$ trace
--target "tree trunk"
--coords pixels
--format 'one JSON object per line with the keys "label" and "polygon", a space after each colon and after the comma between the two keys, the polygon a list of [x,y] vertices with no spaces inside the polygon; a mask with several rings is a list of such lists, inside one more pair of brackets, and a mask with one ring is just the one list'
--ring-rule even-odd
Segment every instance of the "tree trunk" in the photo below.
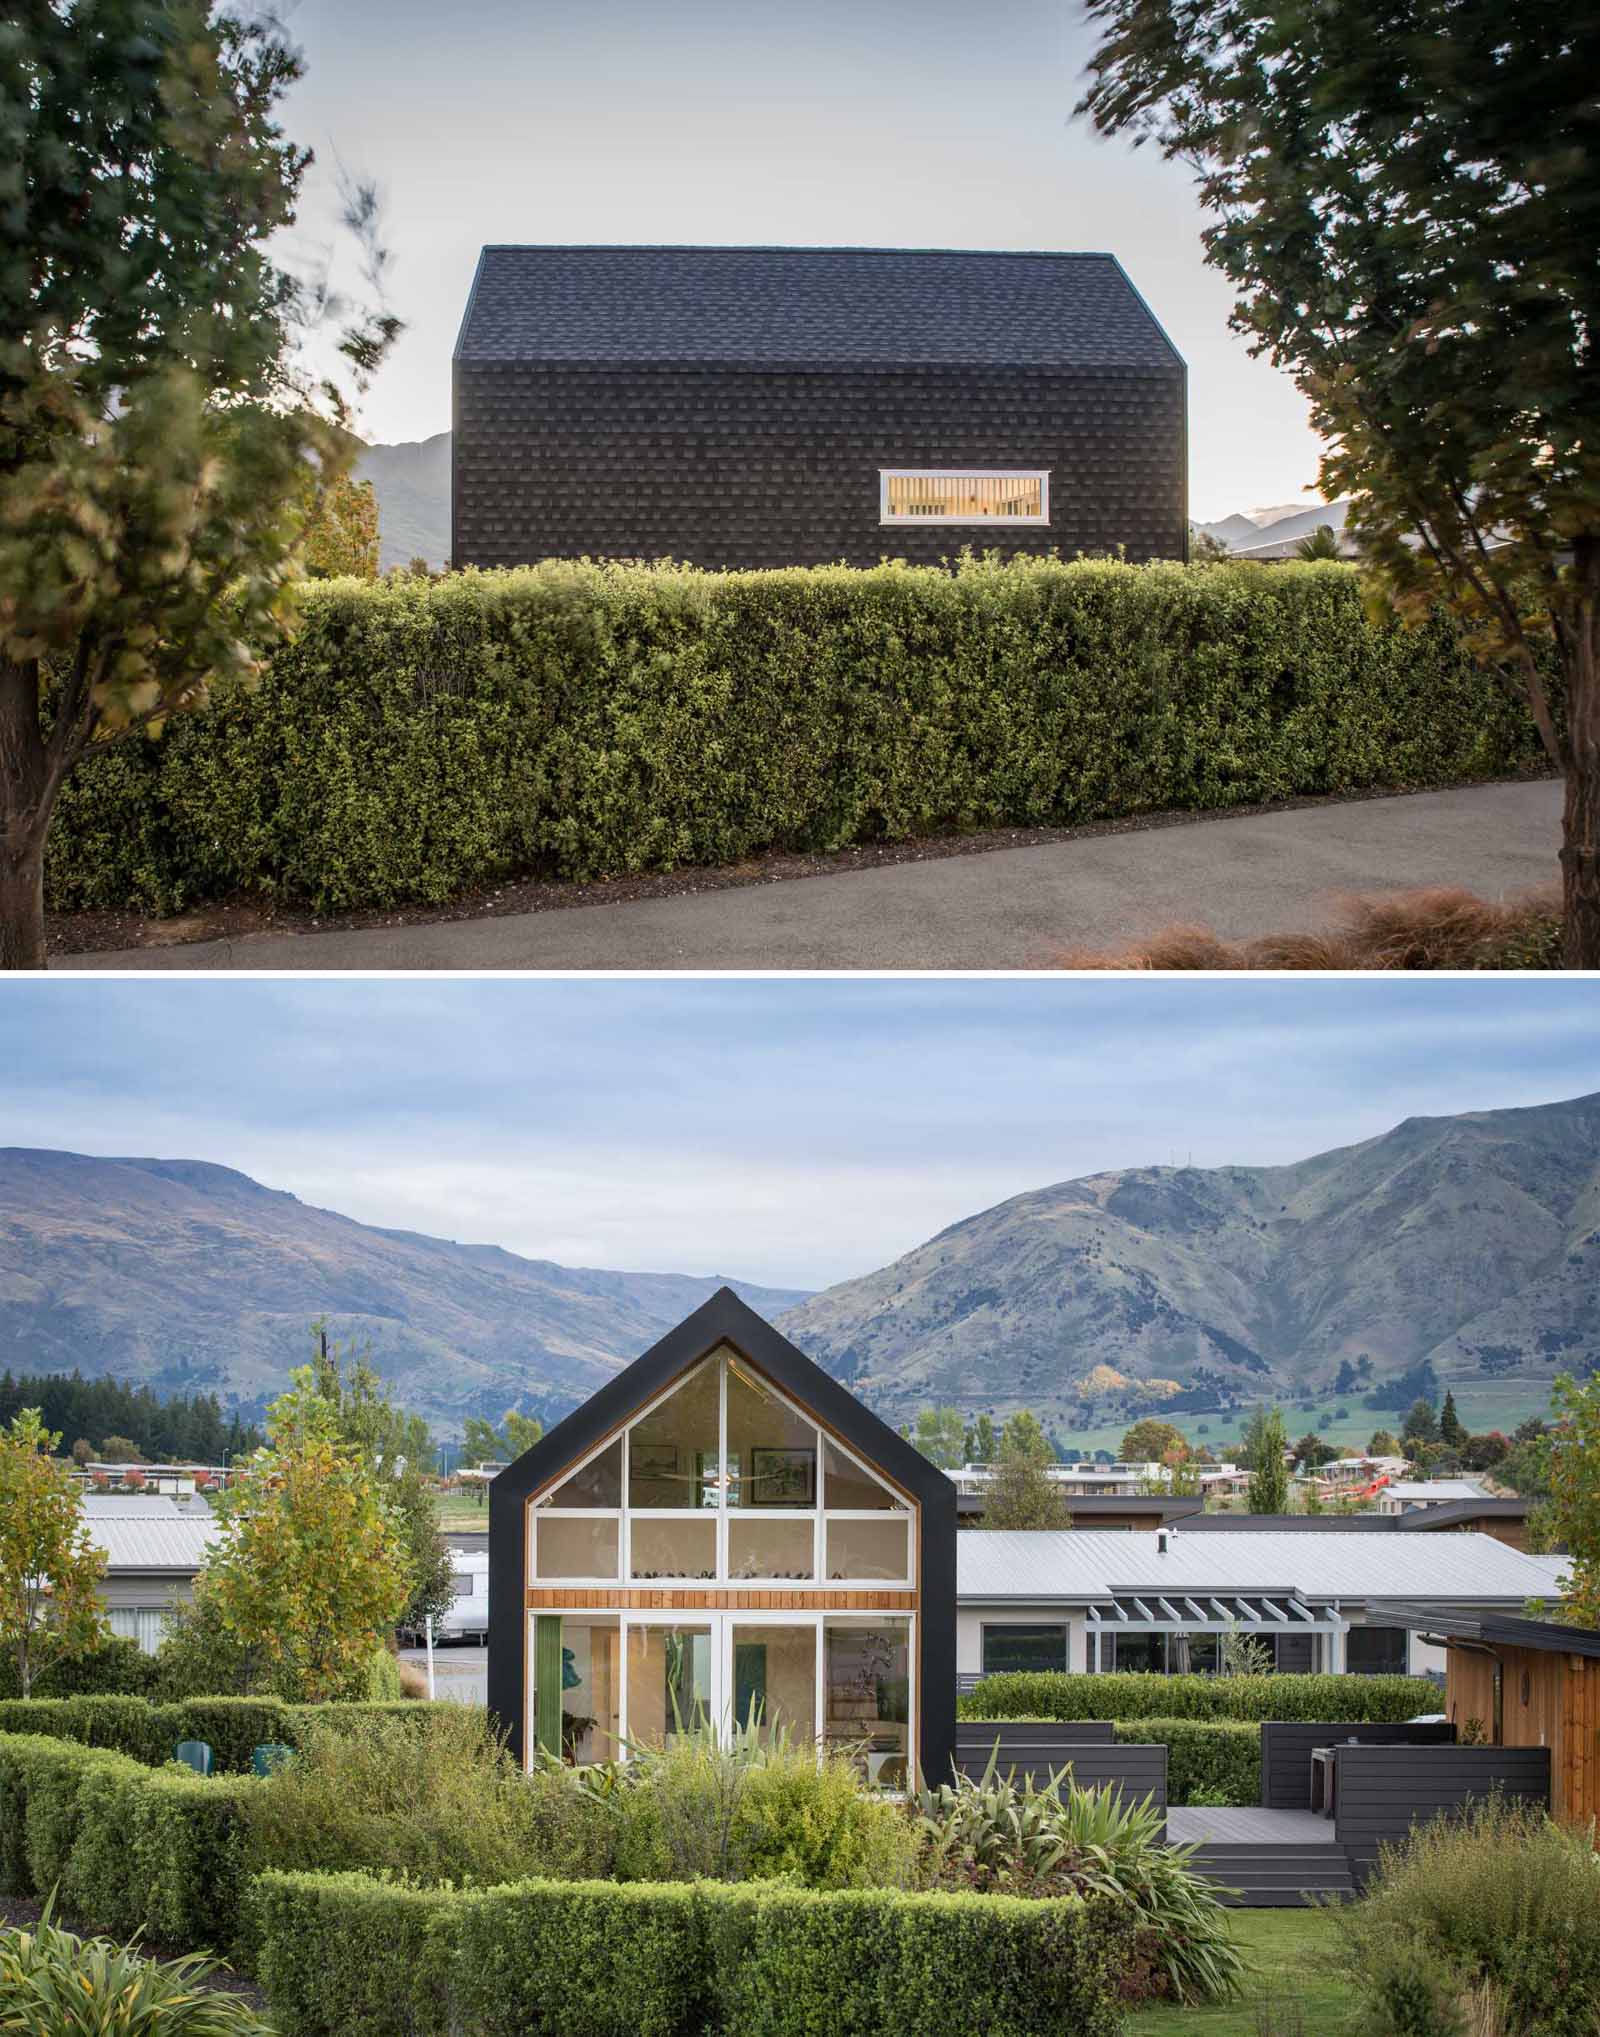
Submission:
{"label": "tree trunk", "polygon": [[1567,766],[1561,858],[1563,875],[1564,965],[1570,969],[1600,970],[1600,753],[1575,754]]}
{"label": "tree trunk", "polygon": [[43,905],[44,844],[54,793],[39,709],[39,676],[35,660],[15,661],[0,652],[0,969],[42,969],[46,966]]}

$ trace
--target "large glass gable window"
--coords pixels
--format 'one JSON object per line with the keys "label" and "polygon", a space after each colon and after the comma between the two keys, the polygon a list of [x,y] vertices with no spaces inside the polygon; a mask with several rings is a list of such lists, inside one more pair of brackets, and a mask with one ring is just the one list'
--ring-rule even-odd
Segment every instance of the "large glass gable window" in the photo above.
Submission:
{"label": "large glass gable window", "polygon": [[853,1583],[910,1588],[914,1555],[912,1511],[906,1500],[757,1373],[741,1356],[725,1347],[707,1358],[560,1481],[533,1509],[529,1582],[782,1584],[819,1587]]}
{"label": "large glass gable window", "polygon": [[880,522],[887,525],[992,524],[1047,524],[1049,520],[1049,475],[1047,470],[880,470]]}

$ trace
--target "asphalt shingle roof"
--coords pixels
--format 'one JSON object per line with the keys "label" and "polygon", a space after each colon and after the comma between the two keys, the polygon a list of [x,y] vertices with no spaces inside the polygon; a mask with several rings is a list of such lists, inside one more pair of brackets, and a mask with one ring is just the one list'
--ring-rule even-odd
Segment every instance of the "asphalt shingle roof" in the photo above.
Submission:
{"label": "asphalt shingle roof", "polygon": [[959,1600],[1059,1600],[1082,1603],[1108,1598],[1117,1592],[1298,1591],[1308,1598],[1365,1599],[1399,1598],[1513,1602],[1553,1594],[1567,1558],[1529,1556],[1485,1535],[1468,1533],[1412,1538],[1399,1545],[1387,1536],[1275,1533],[1186,1536],[1182,1530],[1171,1532],[1163,1555],[1155,1532],[967,1530],[957,1535]]}
{"label": "asphalt shingle roof", "polygon": [[461,361],[755,365],[828,368],[944,365],[1174,372],[1182,361],[1114,257],[1110,254],[926,250],[491,245],[484,248],[456,350]]}

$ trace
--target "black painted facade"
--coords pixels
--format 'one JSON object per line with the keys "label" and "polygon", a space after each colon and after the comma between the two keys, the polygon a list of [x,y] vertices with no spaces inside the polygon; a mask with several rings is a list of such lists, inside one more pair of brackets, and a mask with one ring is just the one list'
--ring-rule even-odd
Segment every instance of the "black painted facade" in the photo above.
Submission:
{"label": "black painted facade", "polygon": [[[1008,553],[1123,553],[1134,562],[1186,555],[1186,377],[1183,363],[1114,260],[1099,256],[932,255],[899,251],[485,249],[454,362],[453,552],[457,566],[511,566],[549,557],[676,558],[715,569],[950,559],[963,545]],[[1049,471],[1049,522],[905,525],[880,522],[879,469]]]}

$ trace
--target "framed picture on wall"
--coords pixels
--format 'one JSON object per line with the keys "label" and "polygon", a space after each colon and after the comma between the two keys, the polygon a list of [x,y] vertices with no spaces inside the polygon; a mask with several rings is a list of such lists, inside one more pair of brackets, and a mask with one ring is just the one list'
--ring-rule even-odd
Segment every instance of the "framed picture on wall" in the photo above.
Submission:
{"label": "framed picture on wall", "polygon": [[630,1447],[631,1455],[630,1474],[632,1483],[664,1486],[670,1495],[652,1499],[651,1504],[672,1506],[691,1504],[686,1493],[679,1497],[676,1489],[688,1483],[680,1467],[681,1453],[679,1447],[673,1443],[644,1442],[632,1441]]}
{"label": "framed picture on wall", "polygon": [[747,1503],[758,1506],[808,1508],[816,1503],[816,1449],[811,1447],[757,1447],[750,1449],[750,1491]]}

